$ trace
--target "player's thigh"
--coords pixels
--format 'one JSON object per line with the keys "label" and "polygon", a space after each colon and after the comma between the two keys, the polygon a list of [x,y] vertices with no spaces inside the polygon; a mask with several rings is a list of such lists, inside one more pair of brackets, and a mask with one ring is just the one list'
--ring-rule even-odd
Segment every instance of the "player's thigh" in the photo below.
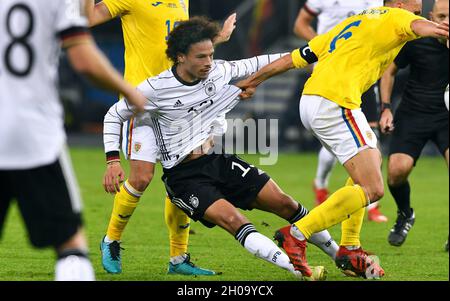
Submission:
{"label": "player's thigh", "polygon": [[130,168],[130,172],[128,180],[132,187],[140,191],[144,191],[153,179],[155,170],[155,163],[138,160],[129,160]]}
{"label": "player's thigh", "polygon": [[30,240],[34,246],[39,247],[53,246],[58,247],[73,237],[78,231],[82,224],[81,217],[81,198],[76,180],[71,165],[68,161],[68,157],[64,156],[53,164],[29,170],[20,171],[15,174],[14,182],[21,187],[17,192],[19,207],[29,234]]}
{"label": "player's thigh", "polygon": [[384,196],[384,184],[381,169],[381,154],[378,149],[368,148],[358,153],[353,157],[344,163],[344,167],[347,171],[355,184],[362,186],[368,196],[370,201],[375,202]]}
{"label": "player's thigh", "polygon": [[14,191],[14,187],[12,186],[11,177],[10,175],[11,171],[1,171],[0,169],[0,237],[1,239],[2,231],[8,210],[13,198],[14,194],[13,189]]}

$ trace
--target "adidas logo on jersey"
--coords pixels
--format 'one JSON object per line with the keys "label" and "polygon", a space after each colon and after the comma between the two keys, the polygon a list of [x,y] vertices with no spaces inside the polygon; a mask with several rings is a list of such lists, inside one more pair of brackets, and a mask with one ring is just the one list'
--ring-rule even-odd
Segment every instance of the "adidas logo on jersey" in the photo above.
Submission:
{"label": "adidas logo on jersey", "polygon": [[176,100],[178,101],[174,104],[174,108],[176,108],[184,106],[184,105],[180,100]]}

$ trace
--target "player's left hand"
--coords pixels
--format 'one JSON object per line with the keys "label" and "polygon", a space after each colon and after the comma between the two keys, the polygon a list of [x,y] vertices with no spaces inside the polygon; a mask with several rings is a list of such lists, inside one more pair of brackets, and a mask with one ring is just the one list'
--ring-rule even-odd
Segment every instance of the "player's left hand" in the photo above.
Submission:
{"label": "player's left hand", "polygon": [[242,100],[246,100],[250,98],[254,95],[256,91],[256,87],[250,84],[248,80],[243,80],[239,82],[235,85],[238,87],[242,90],[241,94],[239,94],[239,98]]}
{"label": "player's left hand", "polygon": [[214,41],[216,45],[222,43],[229,41],[230,38],[232,34],[236,27],[236,21],[237,15],[238,14],[234,13],[228,17],[224,23],[222,30]]}

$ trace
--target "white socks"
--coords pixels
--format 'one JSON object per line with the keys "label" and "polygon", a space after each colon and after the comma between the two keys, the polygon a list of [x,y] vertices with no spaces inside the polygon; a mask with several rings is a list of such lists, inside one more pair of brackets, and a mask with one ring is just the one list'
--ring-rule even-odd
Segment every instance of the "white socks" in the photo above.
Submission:
{"label": "white socks", "polygon": [[113,240],[112,240],[106,235],[104,238],[104,242],[109,243],[111,243],[115,241]]}
{"label": "white socks", "polygon": [[[315,233],[310,237],[308,241],[319,248],[330,257],[335,261],[337,250],[338,252],[339,247],[333,239],[327,230],[325,230]],[[299,240],[304,240],[306,239],[302,232],[297,228],[294,223],[291,227],[290,234]]]}
{"label": "white socks", "polygon": [[337,158],[330,152],[324,147],[322,147],[319,153],[318,160],[318,164],[316,176],[315,180],[315,184],[316,188],[320,189],[327,188],[330,175],[333,168],[337,161]]}
{"label": "white socks", "polygon": [[173,263],[171,264],[176,265],[184,262],[185,260],[187,255],[185,254],[181,255],[175,256],[174,257],[170,257],[170,263]]}
{"label": "white socks", "polygon": [[367,206],[367,210],[370,210],[378,207],[378,203],[379,205],[378,201],[376,202],[374,202],[370,204]]}
{"label": "white socks", "polygon": [[55,271],[55,281],[95,281],[95,276],[93,268],[90,261],[86,257],[82,256],[73,255],[69,255],[58,260],[56,264]]}
{"label": "white socks", "polygon": [[335,260],[337,251],[338,251],[339,247],[335,241],[332,238],[330,234],[327,230],[323,230],[323,231],[316,233],[315,233],[310,237],[309,242],[313,244],[319,248],[330,257],[334,260]]}
{"label": "white socks", "polygon": [[278,266],[284,269],[294,273],[294,268],[290,261],[288,256],[271,240],[267,237],[263,235],[258,232],[251,232],[246,238],[244,243],[244,247],[251,253],[256,256],[262,259]]}

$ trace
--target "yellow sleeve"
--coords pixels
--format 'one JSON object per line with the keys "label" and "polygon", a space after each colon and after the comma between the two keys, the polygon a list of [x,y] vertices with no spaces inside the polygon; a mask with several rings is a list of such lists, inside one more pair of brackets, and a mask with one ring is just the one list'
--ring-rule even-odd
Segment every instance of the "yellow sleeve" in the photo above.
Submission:
{"label": "yellow sleeve", "polygon": [[318,58],[322,56],[326,50],[329,43],[329,33],[317,36],[310,41],[307,45],[299,49],[294,50],[291,54],[294,66],[297,68],[303,68],[318,61]]}
{"label": "yellow sleeve", "polygon": [[304,68],[310,64],[302,57],[300,53],[300,49],[295,49],[297,50],[292,51],[291,55],[292,57],[293,63],[295,67],[295,68],[299,69]]}
{"label": "yellow sleeve", "polygon": [[393,23],[395,29],[398,35],[402,37],[406,41],[408,41],[420,38],[412,29],[411,26],[412,22],[416,20],[426,20],[425,18],[416,15],[406,10],[402,9],[396,9],[391,9],[391,19]]}
{"label": "yellow sleeve", "polygon": [[308,43],[313,53],[315,53],[317,57],[321,57],[323,55],[328,51],[330,43],[332,39],[332,35],[333,37],[337,34],[333,34],[334,30],[333,29],[328,32],[317,36],[314,38]]}
{"label": "yellow sleeve", "polygon": [[134,0],[103,0],[102,2],[105,4],[111,14],[113,18],[125,13],[131,11],[133,6]]}

